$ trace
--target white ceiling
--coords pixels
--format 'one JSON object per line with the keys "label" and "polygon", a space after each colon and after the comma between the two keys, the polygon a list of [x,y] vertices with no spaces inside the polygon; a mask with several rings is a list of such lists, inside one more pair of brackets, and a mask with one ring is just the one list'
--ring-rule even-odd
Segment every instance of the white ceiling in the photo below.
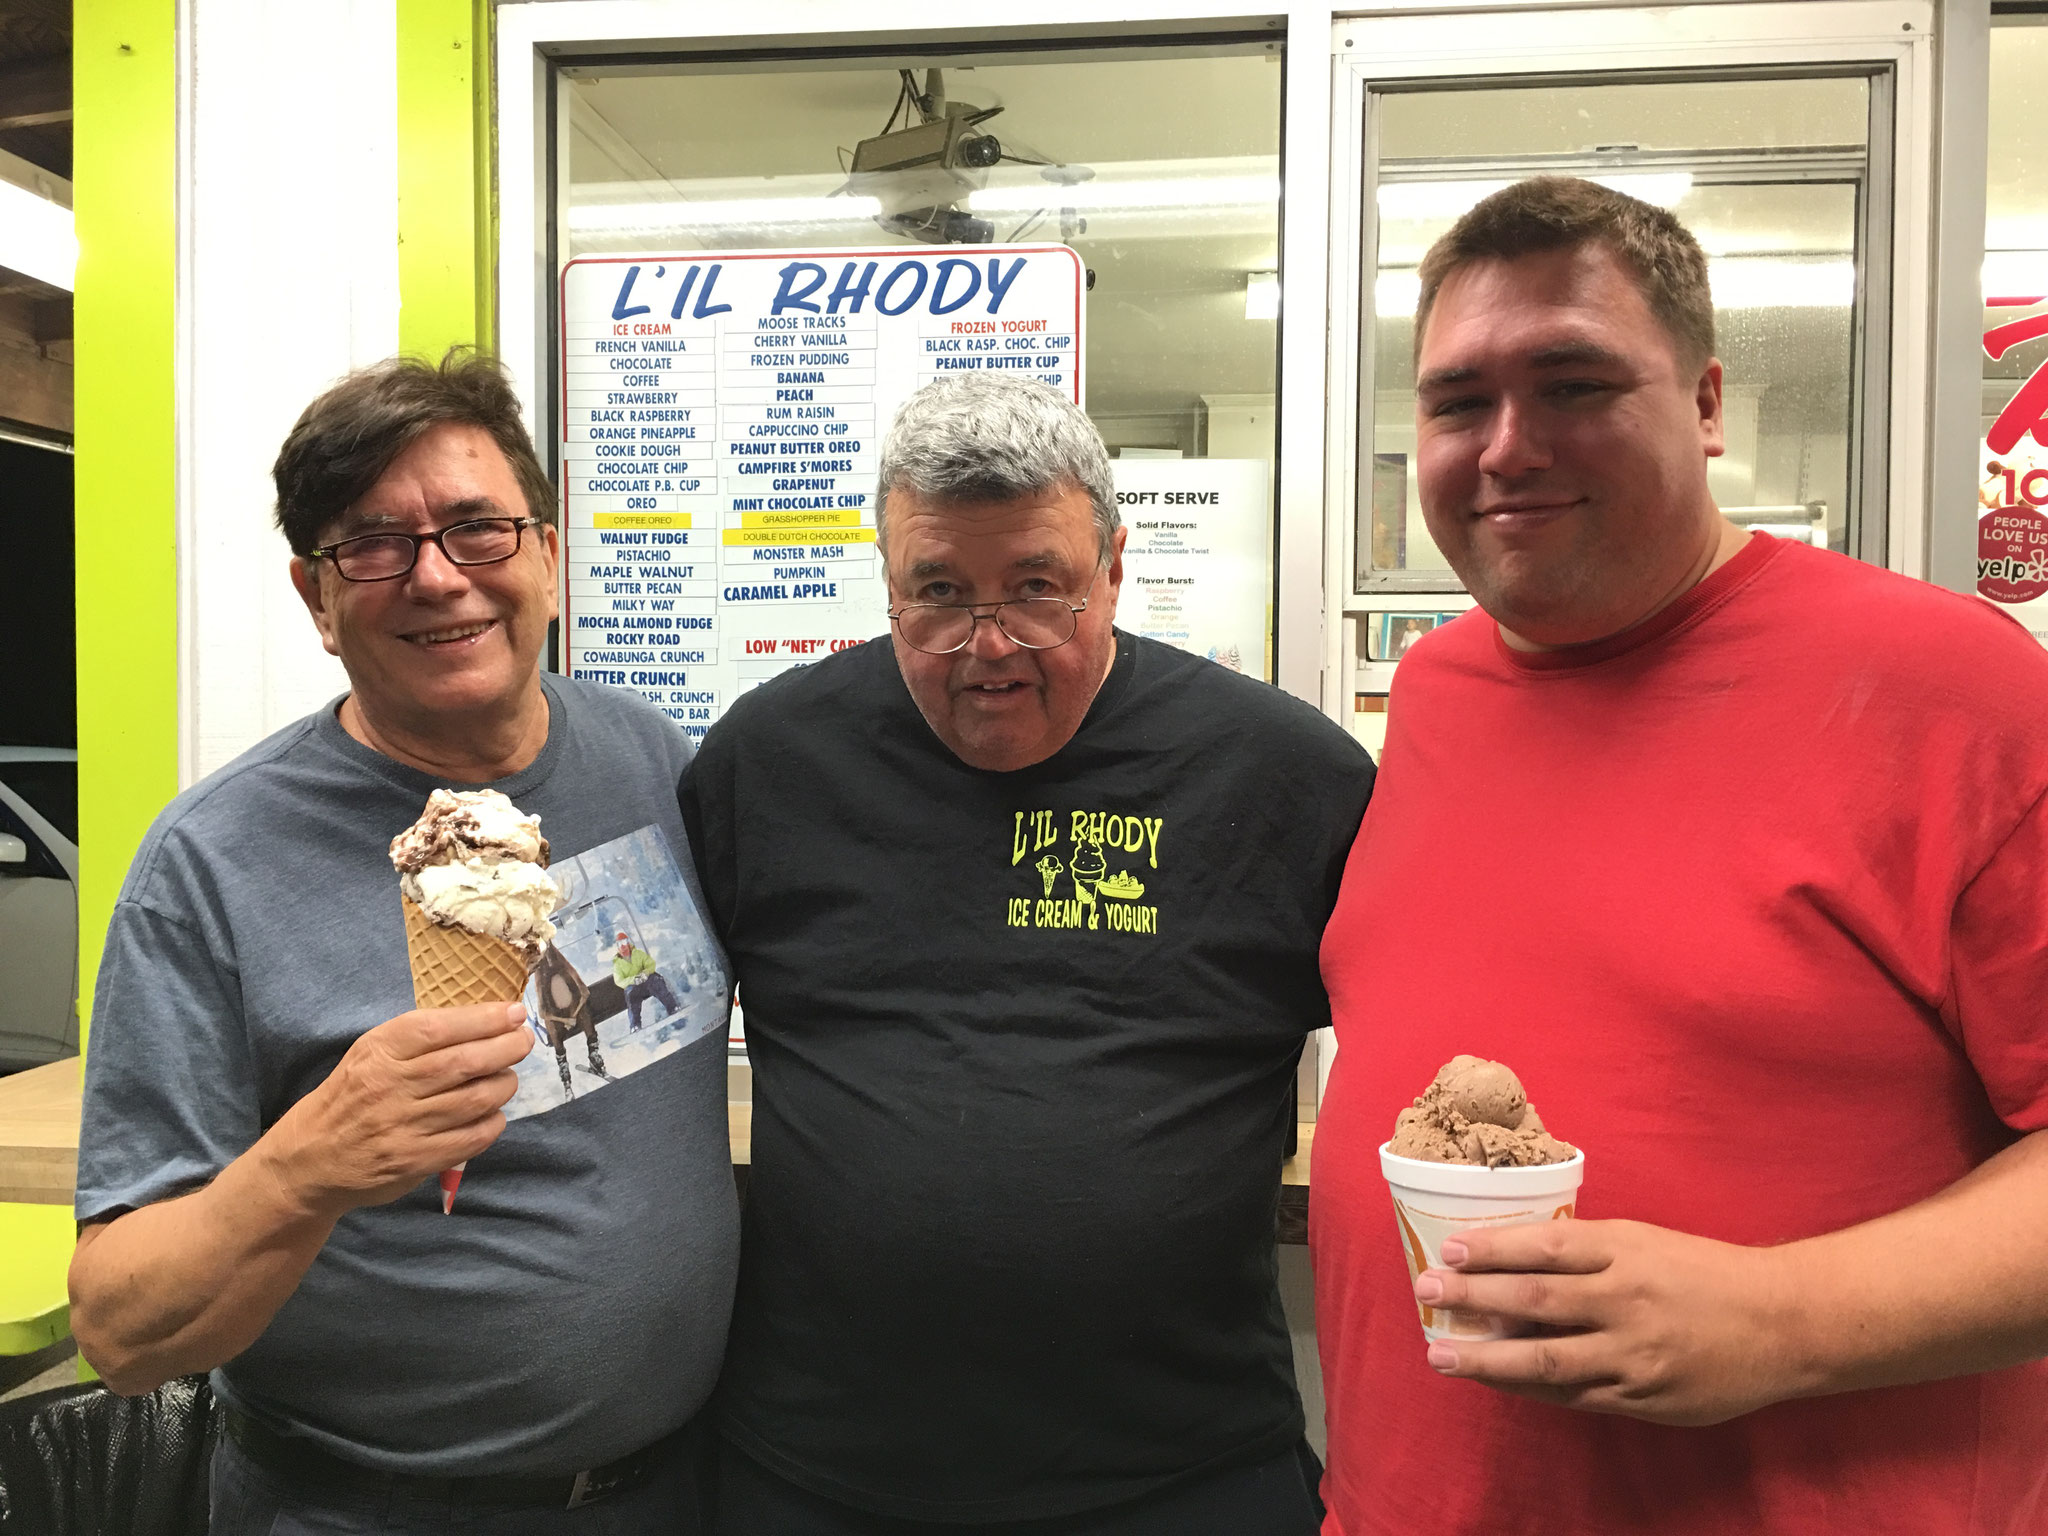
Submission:
{"label": "white ceiling", "polygon": [[[949,97],[1006,110],[985,126],[1000,137],[1013,133],[1055,159],[1080,162],[1278,154],[1281,73],[1276,53],[1098,62],[1021,63],[944,71]],[[799,175],[837,170],[836,150],[879,132],[898,94],[896,67],[867,64],[850,69],[780,67],[749,73],[602,76],[581,69],[573,87],[666,175],[679,180],[710,177]]]}

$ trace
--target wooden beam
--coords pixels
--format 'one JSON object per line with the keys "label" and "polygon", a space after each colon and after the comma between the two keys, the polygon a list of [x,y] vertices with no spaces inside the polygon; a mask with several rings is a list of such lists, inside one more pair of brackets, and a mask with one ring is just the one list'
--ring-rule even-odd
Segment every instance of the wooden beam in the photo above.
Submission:
{"label": "wooden beam", "polygon": [[34,341],[39,347],[70,340],[73,335],[73,308],[71,295],[67,294],[57,298],[39,299],[32,306],[31,328]]}
{"label": "wooden beam", "polygon": [[72,120],[71,56],[67,53],[0,67],[0,129],[33,126]]}
{"label": "wooden beam", "polygon": [[38,348],[11,345],[0,339],[0,417],[67,434],[75,431],[73,400],[73,367]]}
{"label": "wooden beam", "polygon": [[69,39],[72,24],[71,0],[10,0],[5,8],[18,21],[28,21],[39,25],[50,34],[60,40]]}

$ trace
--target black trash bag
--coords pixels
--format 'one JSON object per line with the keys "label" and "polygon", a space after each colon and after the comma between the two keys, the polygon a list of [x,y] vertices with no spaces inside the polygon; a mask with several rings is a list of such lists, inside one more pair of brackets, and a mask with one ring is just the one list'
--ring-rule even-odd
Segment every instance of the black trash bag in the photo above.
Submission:
{"label": "black trash bag", "polygon": [[223,1415],[204,1375],[171,1380],[144,1397],[122,1398],[98,1386],[56,1389],[0,1405],[0,1536],[207,1536],[210,1463]]}

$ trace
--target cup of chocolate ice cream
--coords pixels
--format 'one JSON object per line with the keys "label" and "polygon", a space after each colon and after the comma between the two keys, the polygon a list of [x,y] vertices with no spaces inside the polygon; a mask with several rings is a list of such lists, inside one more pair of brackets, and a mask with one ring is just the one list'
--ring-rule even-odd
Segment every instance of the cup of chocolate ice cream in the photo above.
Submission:
{"label": "cup of chocolate ice cream", "polygon": [[[1585,1167],[1584,1153],[1549,1134],[1513,1072],[1501,1063],[1460,1055],[1443,1067],[1421,1097],[1398,1116],[1394,1136],[1379,1149],[1412,1278],[1440,1264],[1443,1241],[1472,1229],[1572,1218]],[[1426,1339],[1486,1340],[1507,1337],[1510,1331],[1501,1318],[1417,1303]]]}

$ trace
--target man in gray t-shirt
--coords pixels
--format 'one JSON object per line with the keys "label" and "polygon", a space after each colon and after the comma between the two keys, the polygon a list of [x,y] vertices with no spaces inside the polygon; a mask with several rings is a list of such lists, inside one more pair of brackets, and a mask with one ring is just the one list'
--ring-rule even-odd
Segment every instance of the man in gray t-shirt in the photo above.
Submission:
{"label": "man in gray t-shirt", "polygon": [[[674,790],[690,749],[680,729],[637,695],[540,674],[537,654],[555,603],[553,499],[496,365],[453,354],[442,366],[392,362],[350,377],[307,409],[278,460],[279,520],[294,548],[293,581],[352,684],[345,698],[280,732],[173,801],[144,840],[117,903],[96,988],[80,1155],[73,1321],[82,1350],[118,1392],[208,1368],[230,1417],[212,1479],[215,1536],[306,1524],[333,1531],[441,1529],[453,1510],[467,1532],[698,1531],[702,1500],[696,1416],[719,1370],[736,1266],[737,1218],[725,1133],[723,961],[706,933]],[[415,821],[434,787],[491,787],[540,819],[564,898],[549,959],[585,981],[576,1039],[522,1004],[415,1010],[390,839]],[[619,930],[693,970],[698,984],[631,1032],[610,962]],[[434,1173],[473,1158],[453,1216],[443,1216]]]}

